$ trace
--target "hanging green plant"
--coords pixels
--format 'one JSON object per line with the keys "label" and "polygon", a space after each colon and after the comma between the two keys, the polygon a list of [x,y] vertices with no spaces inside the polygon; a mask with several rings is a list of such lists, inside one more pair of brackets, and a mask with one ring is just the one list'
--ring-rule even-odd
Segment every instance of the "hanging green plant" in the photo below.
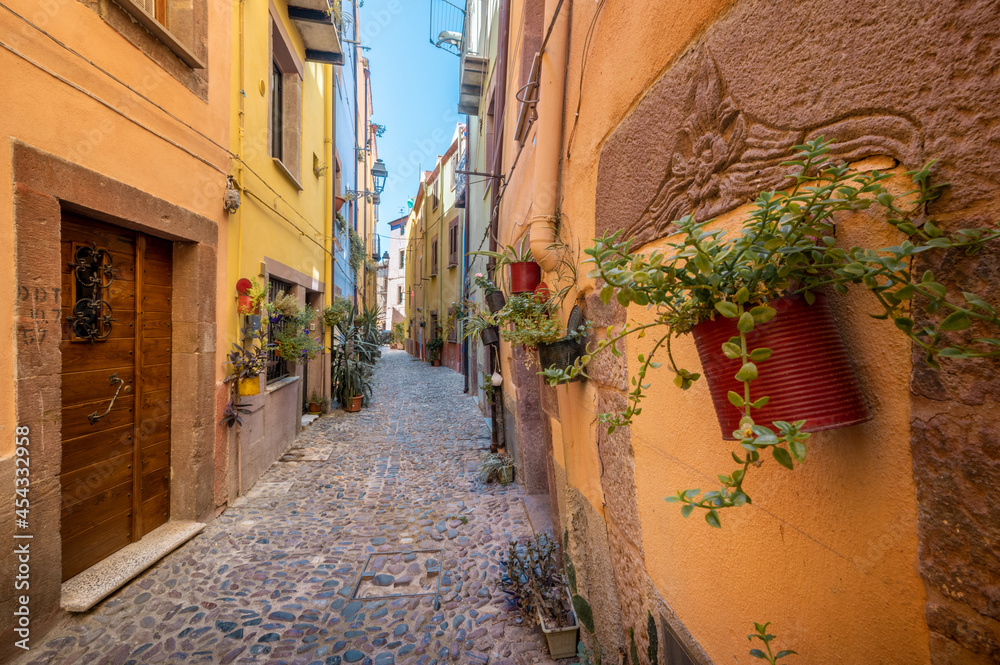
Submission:
{"label": "hanging green plant", "polygon": [[350,315],[353,305],[349,299],[341,296],[335,296],[333,304],[323,311],[323,321],[325,326],[331,330],[335,327],[342,325]]}
{"label": "hanging green plant", "polygon": [[310,326],[316,315],[315,311],[310,305],[305,308],[295,316],[284,319],[281,326],[272,335],[276,355],[290,362],[301,362],[314,359],[323,351],[321,340],[310,331]]}
{"label": "hanging green plant", "polygon": [[354,229],[350,229],[349,234],[350,249],[349,260],[349,265],[355,273],[361,268],[364,263],[365,257],[365,247],[364,242]]}
{"label": "hanging green plant", "polygon": [[[711,526],[720,527],[718,510],[751,503],[743,485],[748,471],[761,463],[761,454],[769,451],[779,464],[790,469],[805,458],[808,422],[775,420],[765,426],[753,417],[772,399],[752,390],[753,383],[766,374],[773,348],[752,346],[747,337],[774,319],[783,301],[792,295],[813,306],[826,288],[844,294],[853,286],[861,285],[874,294],[881,308],[872,317],[890,320],[922,350],[927,364],[937,369],[941,358],[1000,357],[1000,318],[997,307],[975,293],[963,292],[957,297],[929,271],[920,275],[911,271],[911,259],[922,252],[960,250],[972,254],[1000,236],[1000,228],[975,228],[946,232],[933,221],[920,218],[927,203],[937,198],[943,185],[930,185],[930,165],[907,173],[915,188],[897,197],[883,185],[894,173],[850,173],[847,166],[831,166],[825,157],[830,143],[821,138],[796,147],[800,152],[785,165],[794,167],[788,192],[762,192],[742,229],[735,233],[707,228],[714,220],[698,223],[688,215],[677,222],[678,239],[647,255],[634,252],[631,240],[621,240],[621,232],[606,235],[585,251],[596,266],[589,276],[603,279],[602,301],[650,308],[656,315],[651,323],[629,323],[600,342],[571,368],[544,372],[551,385],[568,380],[583,371],[594,354],[607,348],[621,356],[615,344],[630,335],[642,336],[659,329],[651,351],[638,356],[639,366],[625,412],[600,416],[610,431],[629,424],[641,413],[648,372],[661,366],[656,359],[663,350],[679,387],[686,390],[701,376],[678,365],[671,351],[671,339],[719,317],[733,321],[733,334],[718,350],[739,366],[735,378],[742,390],[728,392],[728,402],[743,413],[733,434],[742,449],[731,455],[740,468],[728,475],[719,475],[722,485],[719,491],[681,490],[666,500],[681,503],[684,517],[700,508]],[[836,246],[836,215],[870,208],[877,209],[905,238],[897,245],[879,248]],[[938,319],[932,325],[917,326],[910,312],[917,307]]]}

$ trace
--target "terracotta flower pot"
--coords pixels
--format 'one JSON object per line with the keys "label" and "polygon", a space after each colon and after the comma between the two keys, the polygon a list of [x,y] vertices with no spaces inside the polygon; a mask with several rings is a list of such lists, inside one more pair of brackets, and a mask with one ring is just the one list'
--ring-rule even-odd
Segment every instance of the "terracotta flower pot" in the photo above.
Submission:
{"label": "terracotta flower pot", "polygon": [[335,194],[335,213],[340,211],[341,209],[347,201],[346,198]]}
{"label": "terracotta flower pot", "polygon": [[347,412],[357,412],[361,410],[363,398],[360,394],[352,398],[351,401],[343,405],[343,410]]}
{"label": "terracotta flower pot", "polygon": [[323,410],[322,406],[319,404],[310,402],[308,406],[308,410],[310,414],[321,414]]}
{"label": "terracotta flower pot", "polygon": [[[750,383],[752,400],[767,396],[771,399],[763,409],[751,411],[756,424],[770,426],[773,421],[807,421],[803,431],[811,432],[845,427],[867,421],[872,417],[842,341],[826,298],[818,293],[815,304],[808,306],[802,296],[789,296],[769,303],[778,313],[769,322],[757,325],[747,337],[748,349],[769,348],[774,352],[769,359],[756,363],[760,378]],[[743,410],[732,405],[727,398],[729,390],[743,396],[743,384],[734,377],[741,367],[741,360],[725,358],[720,346],[738,333],[735,320],[718,316],[714,321],[706,321],[694,327],[692,331],[724,439],[735,440],[732,433],[738,429]]]}
{"label": "terracotta flower pot", "polygon": [[520,293],[533,292],[539,284],[541,280],[541,270],[539,265],[534,262],[515,262],[510,264],[511,284],[511,293]]}

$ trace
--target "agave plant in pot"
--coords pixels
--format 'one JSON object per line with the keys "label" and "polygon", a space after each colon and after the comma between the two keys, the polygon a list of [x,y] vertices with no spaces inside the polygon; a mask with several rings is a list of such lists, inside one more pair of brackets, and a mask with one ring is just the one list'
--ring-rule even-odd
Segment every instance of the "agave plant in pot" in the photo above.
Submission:
{"label": "agave plant in pot", "polygon": [[332,394],[341,404],[346,412],[355,412],[368,403],[372,395],[372,366],[362,360],[362,355],[374,353],[365,337],[365,332],[362,326],[356,324],[356,312],[352,309],[338,327],[333,339],[331,354],[332,365],[331,376],[333,389]]}
{"label": "agave plant in pot", "polygon": [[[743,485],[748,470],[761,462],[761,453],[768,452],[786,469],[804,460],[809,432],[853,425],[871,417],[834,321],[835,302],[827,293],[846,294],[852,286],[868,289],[879,306],[873,318],[888,319],[922,351],[928,364],[937,368],[939,359],[1000,356],[998,308],[972,292],[956,297],[928,271],[920,275],[911,270],[911,258],[926,251],[972,251],[1000,237],[1000,228],[975,228],[946,232],[924,215],[926,204],[938,197],[941,186],[930,184],[930,165],[908,174],[913,189],[897,196],[886,187],[893,173],[874,171],[860,173],[827,162],[828,143],[821,138],[796,147],[799,152],[789,163],[791,184],[787,191],[761,193],[739,231],[729,232],[687,216],[676,222],[677,234],[666,243],[666,249],[640,254],[618,233],[606,235],[586,252],[596,267],[589,276],[603,278],[602,301],[649,308],[652,320],[631,323],[611,332],[567,371],[546,373],[551,384],[568,379],[582,371],[593,354],[608,348],[620,355],[615,343],[630,335],[643,336],[653,331],[651,350],[638,356],[639,365],[625,412],[601,416],[611,429],[628,424],[641,413],[648,372],[661,366],[655,358],[665,355],[677,386],[687,390],[701,376],[678,365],[670,348],[673,337],[693,335],[724,437],[739,441],[742,450],[731,455],[740,468],[721,477],[722,489],[701,495],[699,490],[682,490],[667,500],[681,503],[684,516],[703,508],[708,524],[719,527],[718,510],[750,503]],[[865,210],[898,230],[898,244],[879,248],[838,246],[837,223],[845,214]],[[915,326],[911,311],[920,307],[937,323]]]}
{"label": "agave plant in pot", "polygon": [[559,559],[559,545],[550,534],[543,532],[527,542],[510,541],[506,555],[502,560],[504,571],[501,578],[501,586],[528,621],[537,622],[545,635],[552,659],[576,656],[579,626],[567,588],[567,580],[557,563]]}

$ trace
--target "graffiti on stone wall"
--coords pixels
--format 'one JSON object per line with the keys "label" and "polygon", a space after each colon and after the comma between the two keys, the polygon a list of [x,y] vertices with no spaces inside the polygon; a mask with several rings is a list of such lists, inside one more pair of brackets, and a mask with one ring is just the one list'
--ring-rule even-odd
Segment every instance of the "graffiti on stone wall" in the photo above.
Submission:
{"label": "graffiti on stone wall", "polygon": [[689,213],[699,220],[709,219],[751,201],[761,192],[780,187],[791,167],[782,165],[797,144],[821,136],[836,139],[830,154],[831,161],[851,162],[875,155],[888,155],[908,165],[919,165],[922,155],[922,139],[916,126],[906,118],[896,114],[863,112],[826,120],[814,126],[795,129],[772,126],[744,112],[728,88],[710,52],[702,53],[699,73],[691,85],[687,108],[688,115],[668,152],[668,162],[650,201],[638,218],[624,223],[625,235],[644,243],[669,234],[674,221]]}
{"label": "graffiti on stone wall", "polygon": [[53,287],[36,287],[18,286],[17,297],[22,307],[17,328],[17,336],[19,343],[26,345],[33,345],[40,344],[45,340],[49,326],[60,327],[60,298],[61,288]]}

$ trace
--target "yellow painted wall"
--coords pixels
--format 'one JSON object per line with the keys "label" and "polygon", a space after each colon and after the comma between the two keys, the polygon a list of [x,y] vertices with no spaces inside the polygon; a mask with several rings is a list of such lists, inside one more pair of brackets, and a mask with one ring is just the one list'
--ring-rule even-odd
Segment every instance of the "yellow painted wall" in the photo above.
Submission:
{"label": "yellow painted wall", "polygon": [[304,61],[301,92],[301,129],[299,187],[276,164],[268,151],[271,56],[271,16],[267,3],[244,2],[232,15],[233,35],[243,34],[243,42],[234,38],[230,95],[232,131],[231,150],[243,160],[233,160],[232,171],[242,189],[242,206],[233,216],[228,235],[229,269],[219,297],[226,307],[224,318],[227,346],[238,339],[235,284],[240,277],[261,279],[260,263],[267,257],[301,272],[327,286],[325,304],[330,305],[333,290],[328,252],[332,233],[332,169],[318,175],[313,169],[315,153],[322,165],[332,164],[332,65],[304,62],[305,47],[294,23],[287,18],[287,6],[282,0],[274,1],[299,60]]}
{"label": "yellow painted wall", "polygon": [[[867,318],[871,303],[863,294],[836,299],[845,339],[859,368],[866,394],[875,398],[875,419],[863,426],[812,435],[806,463],[792,473],[771,462],[752,472],[748,485],[755,506],[723,512],[723,530],[710,529],[700,517],[682,518],[678,507],[662,500],[672,492],[687,487],[716,488],[716,474],[731,472],[733,443],[722,441],[705,383],[685,392],[676,389],[667,371],[656,372],[642,411],[632,428],[637,496],[648,578],[707,653],[717,663],[752,663],[746,636],[755,621],[771,621],[781,646],[799,651],[802,662],[928,663],[924,586],[917,572],[916,505],[909,444],[909,343],[889,325]],[[722,0],[658,3],[653,11],[637,11],[631,2],[608,0],[596,22],[582,82],[583,41],[598,5],[574,2],[566,93],[561,199],[561,238],[575,247],[592,245],[600,148],[650,87],[731,4]],[[554,461],[574,488],[602,515],[601,467],[596,446],[596,393],[584,383],[558,389],[560,426],[553,426]],[[511,7],[510,57],[503,172],[510,176],[501,209],[501,243],[509,244],[525,234],[532,208],[535,128],[530,129],[523,150],[512,139],[518,104],[513,98],[519,66],[518,28],[524,1],[514,0]],[[842,242],[889,242],[868,228],[879,229],[858,217],[845,221]],[[680,362],[693,371],[700,369],[693,343],[684,339],[676,348]],[[516,400],[510,369],[514,361],[509,344],[501,343],[506,393]],[[629,373],[635,372],[643,341],[629,340]],[[578,291],[568,297],[564,319],[575,297],[593,292],[583,269]],[[628,315],[640,321],[647,313],[633,306]]]}
{"label": "yellow painted wall", "polygon": [[[208,99],[203,101],[104,22],[96,12],[76,0],[61,0],[42,4],[28,0],[9,0],[7,6],[165,109],[158,109],[5,10],[0,12],[0,32],[3,41],[25,57],[0,48],[0,74],[5,92],[0,98],[0,134],[3,138],[3,150],[0,154],[0,181],[7,183],[0,194],[0,248],[13,247],[11,170],[9,140],[16,139],[217,221],[220,225],[220,253],[227,220],[222,201],[229,161],[225,148],[229,143],[228,98],[231,82],[229,57],[230,31],[221,28],[230,24],[230,3],[208,2]],[[15,422],[14,359],[10,352],[0,354],[0,458],[11,455]],[[0,326],[8,349],[14,349],[13,289],[0,289]],[[10,251],[0,263],[0,281],[7,285],[15,283]],[[122,111],[126,118],[57,79],[58,75]],[[214,169],[164,140],[168,139],[205,159]],[[171,118],[165,111],[182,119],[208,140]],[[220,271],[226,261],[220,256]]]}

